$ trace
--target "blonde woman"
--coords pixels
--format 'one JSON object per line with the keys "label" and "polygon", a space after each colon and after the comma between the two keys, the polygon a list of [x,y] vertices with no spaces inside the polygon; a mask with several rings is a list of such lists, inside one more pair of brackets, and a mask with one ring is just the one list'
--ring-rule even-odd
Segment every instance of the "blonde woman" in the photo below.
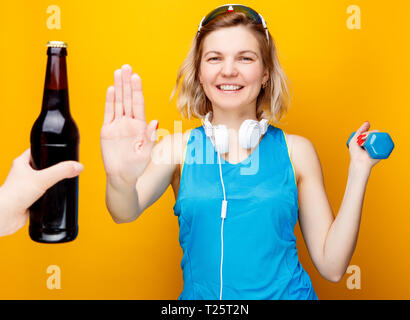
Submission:
{"label": "blonde woman", "polygon": [[358,130],[349,147],[351,159],[345,197],[335,220],[325,191],[321,166],[315,149],[310,141],[300,136],[287,134],[267,121],[278,122],[287,111],[287,91],[286,78],[278,60],[274,43],[262,16],[244,5],[226,5],[217,8],[202,19],[191,49],[178,74],[173,96],[183,76],[177,104],[183,116],[200,118],[204,125],[193,129],[187,135],[175,134],[167,136],[155,144],[158,121],[154,120],[146,125],[141,80],[127,64],[114,73],[115,86],[108,88],[104,123],[101,133],[102,155],[107,176],[106,199],[107,207],[115,222],[122,223],[134,221],[172,185],[176,200],[173,210],[179,221],[184,287],[179,299],[318,299],[310,279],[298,260],[294,228],[298,219],[312,261],[322,276],[332,282],[340,281],[345,272],[355,248],[359,227],[364,194],[371,168],[380,160],[373,160],[359,145],[368,135],[369,123],[364,123]]}

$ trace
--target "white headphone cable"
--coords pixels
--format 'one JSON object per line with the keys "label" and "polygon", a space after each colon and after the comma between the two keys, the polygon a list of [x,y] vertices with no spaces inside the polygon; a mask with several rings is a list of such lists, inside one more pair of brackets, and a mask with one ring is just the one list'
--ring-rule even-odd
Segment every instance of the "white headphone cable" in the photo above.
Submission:
{"label": "white headphone cable", "polygon": [[221,165],[219,152],[217,150],[219,166],[220,171],[220,175],[223,191],[224,200],[222,202],[221,216],[222,220],[221,229],[221,257],[220,276],[221,281],[220,294],[220,300],[222,300],[222,296],[223,280],[222,276],[223,258],[223,228],[224,220],[226,216],[227,206],[227,202],[226,198],[225,189],[223,181]]}

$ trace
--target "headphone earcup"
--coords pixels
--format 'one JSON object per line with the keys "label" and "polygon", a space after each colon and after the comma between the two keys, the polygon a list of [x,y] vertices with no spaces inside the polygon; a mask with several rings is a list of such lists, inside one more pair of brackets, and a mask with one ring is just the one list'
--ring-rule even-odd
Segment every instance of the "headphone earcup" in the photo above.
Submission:
{"label": "headphone earcup", "polygon": [[206,116],[203,125],[205,133],[210,139],[216,151],[220,153],[220,154],[224,154],[228,152],[229,148],[229,134],[227,129],[225,125],[221,125],[223,124],[213,126],[210,122],[209,119],[212,115],[211,111],[206,114]]}
{"label": "headphone earcup", "polygon": [[217,125],[215,126],[214,127],[214,136],[215,142],[214,146],[217,151],[221,154],[224,154],[228,152],[229,148],[229,134],[227,129],[225,125]]}
{"label": "headphone earcup", "polygon": [[261,131],[259,126],[259,122],[251,119],[246,119],[242,124],[239,130],[239,142],[241,147],[246,149],[250,149],[256,146],[261,136]]}
{"label": "headphone earcup", "polygon": [[258,121],[250,119],[246,119],[242,124],[239,130],[238,137],[239,135],[239,143],[242,148],[249,149],[254,148],[258,143],[262,135],[266,133],[269,125],[267,120],[263,119],[258,122]]}

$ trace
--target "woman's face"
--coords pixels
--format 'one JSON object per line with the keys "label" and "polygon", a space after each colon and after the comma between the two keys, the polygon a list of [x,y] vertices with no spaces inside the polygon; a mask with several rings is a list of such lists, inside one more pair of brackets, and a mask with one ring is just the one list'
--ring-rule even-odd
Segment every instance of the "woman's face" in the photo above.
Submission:
{"label": "woman's face", "polygon": [[[245,26],[236,26],[218,30],[208,34],[204,41],[199,74],[199,78],[206,95],[211,102],[214,108],[248,110],[256,107],[256,100],[261,88],[262,83],[266,82],[269,77],[268,71],[263,69],[262,59],[256,38],[251,31],[247,30]],[[219,86],[223,84],[239,85],[243,88],[232,91],[233,87],[228,87],[223,90]]]}

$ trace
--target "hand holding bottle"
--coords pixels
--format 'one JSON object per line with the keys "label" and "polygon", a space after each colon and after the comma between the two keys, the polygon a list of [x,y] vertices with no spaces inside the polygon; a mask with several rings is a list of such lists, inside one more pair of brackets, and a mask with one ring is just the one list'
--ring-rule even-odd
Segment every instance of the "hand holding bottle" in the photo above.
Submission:
{"label": "hand holding bottle", "polygon": [[101,132],[101,144],[102,156],[107,178],[114,187],[120,188],[124,186],[135,186],[137,180],[142,174],[149,163],[151,156],[151,152],[156,140],[156,130],[158,127],[158,120],[153,120],[147,125],[145,117],[144,102],[141,79],[136,73],[132,74],[132,69],[129,65],[125,65],[120,69],[115,71],[114,76],[114,81],[115,85],[108,87],[105,110],[104,123]]}
{"label": "hand holding bottle", "polygon": [[83,165],[75,161],[67,161],[61,162],[44,170],[34,170],[30,164],[30,149],[28,149],[13,161],[12,167],[7,177],[5,182],[0,188],[0,236],[10,235],[14,233],[26,224],[29,214],[28,208],[47,191],[51,187],[61,180],[77,176],[83,169]]}

